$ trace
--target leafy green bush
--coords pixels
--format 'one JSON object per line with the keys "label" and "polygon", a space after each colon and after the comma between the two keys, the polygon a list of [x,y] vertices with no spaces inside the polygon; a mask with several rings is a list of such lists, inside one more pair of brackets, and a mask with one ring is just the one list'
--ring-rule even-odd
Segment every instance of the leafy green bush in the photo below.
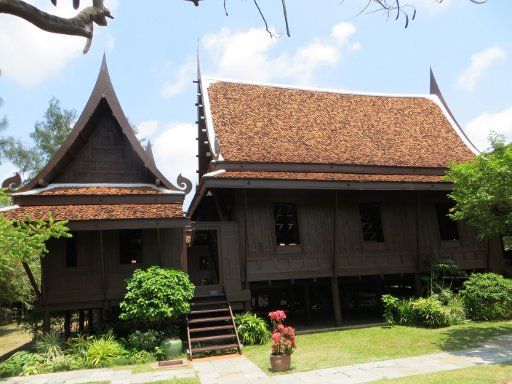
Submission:
{"label": "leafy green bush", "polygon": [[22,375],[28,375],[37,373],[44,360],[44,359],[41,355],[24,351],[21,351],[14,354],[8,359],[1,363],[0,364],[0,377],[6,377]]}
{"label": "leafy green bush", "polygon": [[133,353],[129,356],[130,362],[130,364],[144,364],[155,360],[155,358],[154,354],[144,350],[140,350]]}
{"label": "leafy green bush", "polygon": [[446,303],[441,300],[437,294],[426,298],[408,299],[400,299],[390,295],[383,295],[382,300],[384,307],[384,319],[391,325],[395,324],[409,326],[417,326],[431,328],[437,328],[459,323],[465,320],[465,312],[460,299],[456,295],[449,298],[445,295]]}
{"label": "leafy green bush", "polygon": [[154,330],[140,331],[137,330],[128,336],[128,340],[127,340],[129,348],[138,351],[145,351],[152,352],[160,345],[163,335],[162,333]]}
{"label": "leafy green bush", "polygon": [[488,320],[507,319],[512,318],[512,280],[507,279],[500,275],[492,273],[479,273],[470,275],[468,280],[464,282],[463,288],[459,293],[462,300],[468,317],[473,320]]}
{"label": "leafy green bush", "polygon": [[63,348],[64,344],[63,340],[57,333],[53,332],[49,332],[38,337],[35,342],[35,349],[37,353],[44,355],[45,359],[50,360],[55,359],[61,357],[64,353]]}
{"label": "leafy green bush", "polygon": [[414,323],[410,325],[423,326],[429,328],[435,328],[444,327],[450,325],[450,315],[449,308],[443,305],[441,301],[434,295],[427,298],[418,298],[412,302],[412,307],[414,315]]}
{"label": "leafy green bush", "polygon": [[153,266],[145,270],[136,269],[132,276],[127,282],[127,291],[123,301],[119,304],[122,311],[120,318],[124,320],[132,320],[144,322],[148,326],[154,324],[159,330],[164,320],[172,319],[189,312],[190,308],[189,302],[192,298],[194,293],[194,285],[191,283],[188,275],[182,271],[170,269],[164,269],[157,266]]}
{"label": "leafy green bush", "polygon": [[264,344],[269,341],[270,336],[270,332],[267,323],[261,318],[254,314],[248,313],[244,313],[235,315],[235,320],[238,332],[239,337],[242,344],[247,345],[260,345]]}
{"label": "leafy green bush", "polygon": [[412,304],[414,300],[408,299],[400,299],[395,297],[391,295],[383,295],[381,299],[384,305],[384,317],[388,324],[393,325],[393,324],[406,325],[415,325],[415,315],[414,310]]}
{"label": "leafy green bush", "polygon": [[93,367],[99,367],[111,364],[113,360],[126,354],[127,353],[115,338],[112,332],[108,332],[100,337],[95,339],[90,340],[87,344],[87,349],[85,355],[88,366]]}

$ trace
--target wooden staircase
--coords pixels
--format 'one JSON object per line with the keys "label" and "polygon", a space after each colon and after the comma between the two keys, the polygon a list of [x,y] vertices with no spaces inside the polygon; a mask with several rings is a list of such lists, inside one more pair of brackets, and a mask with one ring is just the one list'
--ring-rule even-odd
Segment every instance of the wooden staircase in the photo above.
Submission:
{"label": "wooden staircase", "polygon": [[186,319],[187,325],[188,347],[188,357],[191,361],[195,355],[207,352],[215,351],[223,354],[237,352],[241,354],[242,351],[231,307],[226,295],[220,293],[213,296],[201,297],[194,297],[191,302],[191,310]]}

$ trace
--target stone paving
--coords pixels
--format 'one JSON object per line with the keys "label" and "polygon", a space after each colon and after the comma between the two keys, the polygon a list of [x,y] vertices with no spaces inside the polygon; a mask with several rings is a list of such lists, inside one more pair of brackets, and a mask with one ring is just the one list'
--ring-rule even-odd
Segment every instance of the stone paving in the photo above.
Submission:
{"label": "stone paving", "polygon": [[198,376],[202,384],[353,384],[366,383],[383,379],[390,379],[484,365],[497,364],[512,361],[512,334],[495,337],[480,347],[461,351],[440,353],[367,363],[286,374],[270,376],[245,357],[236,355],[221,357],[195,360],[192,365],[174,369],[165,369],[135,374],[130,369],[124,370],[102,369],[75,371],[15,378],[0,379],[0,384],[81,384],[90,382],[105,381],[115,384],[129,384],[150,383],[156,381]]}
{"label": "stone paving", "polygon": [[175,369],[162,369],[141,373],[134,373],[129,369],[124,370],[102,369],[81,370],[30,376],[8,378],[0,379],[0,384],[80,384],[105,381],[114,384],[139,384],[172,379],[177,378],[188,378],[195,377],[195,373],[193,368],[191,366]]}
{"label": "stone paving", "polygon": [[375,362],[345,366],[274,376],[273,379],[275,384],[354,384],[365,383],[383,379],[390,379],[425,374],[484,365],[495,364],[512,361],[512,335],[504,335],[491,340],[480,347],[456,352],[448,352]]}

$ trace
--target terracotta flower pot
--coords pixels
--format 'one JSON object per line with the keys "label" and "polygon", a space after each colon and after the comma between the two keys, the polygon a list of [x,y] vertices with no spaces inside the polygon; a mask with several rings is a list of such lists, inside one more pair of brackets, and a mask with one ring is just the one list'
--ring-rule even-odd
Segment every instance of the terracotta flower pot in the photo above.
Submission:
{"label": "terracotta flower pot", "polygon": [[270,358],[270,362],[272,370],[278,372],[284,372],[289,370],[291,361],[291,356],[289,355],[272,355],[271,353]]}

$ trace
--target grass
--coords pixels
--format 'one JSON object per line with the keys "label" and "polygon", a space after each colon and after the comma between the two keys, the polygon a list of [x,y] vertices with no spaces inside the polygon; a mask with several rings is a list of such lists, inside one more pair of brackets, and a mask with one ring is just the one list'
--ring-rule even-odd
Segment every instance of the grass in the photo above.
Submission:
{"label": "grass", "polygon": [[458,384],[462,383],[467,384],[488,384],[501,383],[512,379],[512,364],[502,364],[500,365],[482,366],[478,367],[459,369],[440,373],[407,377],[400,379],[391,379],[376,381],[371,384]]}
{"label": "grass", "polygon": [[[397,358],[448,351],[459,350],[474,347],[494,336],[508,333],[512,333],[512,321],[471,323],[439,329],[430,329],[407,327],[379,327],[338,331],[304,335],[297,336],[298,348],[292,356],[291,372],[295,372]],[[269,367],[269,359],[270,343],[262,346],[249,346],[244,348],[244,354],[266,372],[270,372]]]}
{"label": "grass", "polygon": [[7,325],[0,325],[0,358],[4,355],[29,342],[32,340],[31,334],[20,330],[15,324],[9,324]]}

